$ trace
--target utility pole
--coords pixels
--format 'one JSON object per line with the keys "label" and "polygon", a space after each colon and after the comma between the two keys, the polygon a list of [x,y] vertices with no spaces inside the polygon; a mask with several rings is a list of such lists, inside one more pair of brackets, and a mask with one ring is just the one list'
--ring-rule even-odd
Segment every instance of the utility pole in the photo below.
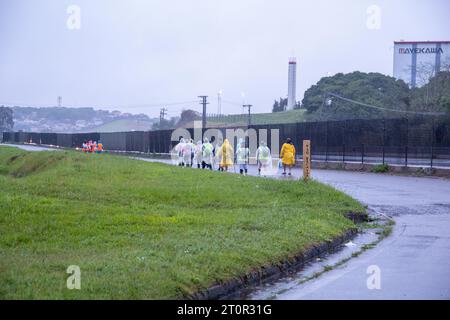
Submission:
{"label": "utility pole", "polygon": [[221,112],[221,101],[222,91],[219,91],[218,94],[218,107],[217,114],[219,114],[220,116]]}
{"label": "utility pole", "polygon": [[162,121],[163,120],[165,119],[166,112],[169,111],[164,107],[160,109],[160,127],[161,129]]}
{"label": "utility pole", "polygon": [[252,105],[250,104],[244,104],[243,107],[243,109],[248,108],[248,126],[252,125],[251,124],[251,109]]}
{"label": "utility pole", "polygon": [[[197,96],[203,100],[199,103],[203,106],[202,115],[202,130],[204,130],[205,130],[206,126],[206,105],[210,103],[207,102],[207,97],[209,96]],[[202,131],[202,135],[203,135],[203,131]]]}

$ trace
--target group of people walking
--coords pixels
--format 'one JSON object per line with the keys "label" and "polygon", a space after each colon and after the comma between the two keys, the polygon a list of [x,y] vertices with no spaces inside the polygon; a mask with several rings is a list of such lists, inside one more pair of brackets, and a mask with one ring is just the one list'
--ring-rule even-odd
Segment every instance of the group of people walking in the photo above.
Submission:
{"label": "group of people walking", "polygon": [[[243,139],[239,139],[235,152],[228,139],[224,139],[223,144],[220,140],[214,147],[208,138],[204,138],[203,144],[200,140],[195,144],[193,140],[181,138],[179,142],[173,149],[175,161],[177,165],[185,167],[193,167],[195,164],[198,168],[214,170],[216,165],[219,171],[228,171],[231,167],[235,168],[234,164],[238,165],[240,174],[247,175],[250,155],[250,150],[247,142]],[[281,149],[279,166],[283,168],[283,175],[286,175],[286,169],[288,169],[288,175],[291,175],[291,169],[295,164],[295,155],[296,151],[291,139],[287,139]],[[272,162],[271,151],[265,142],[261,141],[256,151],[256,159],[259,175],[272,168]]]}
{"label": "group of people walking", "polygon": [[82,145],[82,151],[85,153],[103,153],[103,145],[99,140],[98,144],[97,141],[94,141],[90,140],[88,141],[84,141]]}

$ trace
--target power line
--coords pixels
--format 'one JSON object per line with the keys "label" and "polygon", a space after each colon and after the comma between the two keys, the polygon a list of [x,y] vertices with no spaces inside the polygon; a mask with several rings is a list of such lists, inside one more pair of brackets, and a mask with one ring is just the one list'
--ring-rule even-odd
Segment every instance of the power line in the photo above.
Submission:
{"label": "power line", "polygon": [[[415,114],[420,115],[433,115],[437,116],[441,115],[445,115],[445,113],[441,112],[420,112],[404,110],[399,110],[387,108],[380,107],[371,105],[357,101],[347,98],[341,96],[330,92],[326,92],[328,96],[332,96],[345,101],[363,106],[380,110],[396,112],[403,113]],[[326,99],[326,97],[325,96],[324,103]]]}
{"label": "power line", "polygon": [[138,108],[155,107],[161,107],[161,105],[168,106],[181,105],[185,104],[189,104],[197,102],[196,100],[191,100],[193,101],[174,102],[170,103],[148,104],[136,105],[126,105],[118,106],[116,107],[131,108]]}
{"label": "power line", "polygon": [[242,104],[240,103],[235,102],[222,99],[221,101],[227,104],[235,105],[238,106],[242,106]]}
{"label": "power line", "polygon": [[[161,108],[162,105],[167,106],[180,105],[185,104],[189,104],[197,102],[195,99],[190,101],[175,102],[163,103],[165,102],[159,103],[138,104],[134,105],[133,104],[127,105],[118,105],[102,106],[96,105],[92,107],[99,108]],[[56,107],[52,103],[46,104],[25,103],[21,102],[0,102],[0,105],[16,106],[39,107]],[[73,106],[64,106],[70,108],[77,108],[90,107],[85,105],[81,106],[71,105]]]}

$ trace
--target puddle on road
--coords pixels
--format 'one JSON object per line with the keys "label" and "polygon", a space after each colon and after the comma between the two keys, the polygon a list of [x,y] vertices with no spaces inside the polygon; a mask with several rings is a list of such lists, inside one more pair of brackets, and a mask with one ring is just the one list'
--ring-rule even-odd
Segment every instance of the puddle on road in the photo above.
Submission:
{"label": "puddle on road", "polygon": [[344,265],[350,259],[357,256],[373,246],[384,237],[384,233],[390,222],[390,220],[373,212],[368,214],[372,221],[361,226],[361,230],[355,238],[343,245],[336,253],[326,254],[307,264],[303,269],[298,272],[274,282],[267,283],[260,286],[255,286],[248,288],[240,295],[239,299],[255,299],[259,300],[272,299],[277,299],[278,296],[292,290],[299,290],[306,282],[311,281],[319,277],[326,272]]}

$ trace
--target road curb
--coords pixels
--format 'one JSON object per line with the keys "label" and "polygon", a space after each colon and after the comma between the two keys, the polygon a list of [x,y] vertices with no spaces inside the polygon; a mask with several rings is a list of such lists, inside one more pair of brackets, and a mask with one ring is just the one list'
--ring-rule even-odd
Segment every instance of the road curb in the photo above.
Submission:
{"label": "road curb", "polygon": [[[193,300],[212,300],[235,299],[240,298],[241,294],[247,291],[252,287],[273,281],[297,272],[304,268],[306,264],[325,254],[333,253],[339,250],[343,244],[354,238],[358,232],[358,228],[352,228],[343,234],[321,244],[312,245],[305,250],[292,257],[283,260],[271,265],[261,267],[242,276],[234,278],[225,282],[217,283],[204,290],[199,291],[184,297],[184,299]],[[367,214],[349,213],[345,216],[356,223],[360,223],[367,220]]]}
{"label": "road curb", "polygon": [[[450,170],[448,169],[423,166],[413,166],[415,167],[406,166],[392,165],[388,164],[389,171],[385,173],[377,173],[379,174],[383,174],[403,176],[424,177],[437,177],[450,179]],[[375,164],[343,162],[330,162],[312,161],[311,166],[313,169],[334,170],[350,171],[367,172],[372,172],[373,168],[378,166],[380,164]],[[302,161],[298,161],[297,164],[300,168],[302,165]]]}

